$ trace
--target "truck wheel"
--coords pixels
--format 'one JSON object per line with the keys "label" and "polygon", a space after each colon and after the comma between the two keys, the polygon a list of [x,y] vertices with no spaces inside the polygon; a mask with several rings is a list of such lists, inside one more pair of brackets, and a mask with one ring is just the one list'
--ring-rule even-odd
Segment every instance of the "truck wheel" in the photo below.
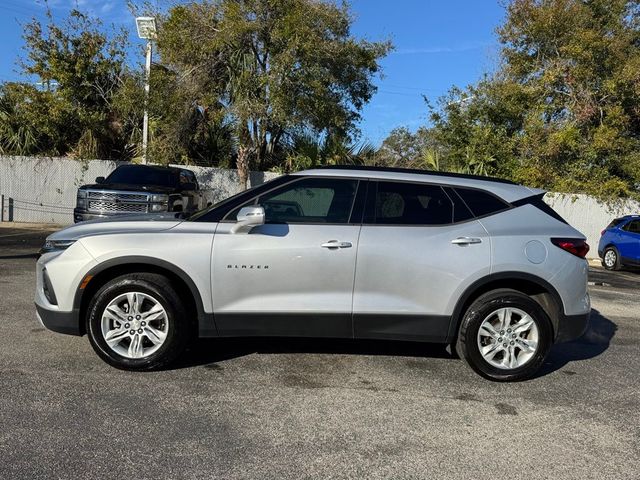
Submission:
{"label": "truck wheel", "polygon": [[186,312],[175,290],[167,278],[161,275],[145,273],[135,273],[118,277],[110,281],[100,288],[91,301],[88,309],[87,322],[87,330],[90,342],[93,348],[102,359],[114,367],[127,370],[154,370],[164,367],[176,359],[186,348],[190,335],[190,330]]}
{"label": "truck wheel", "polygon": [[479,297],[468,309],[463,319],[458,336],[457,351],[476,372],[486,378],[497,381],[517,381],[527,379],[538,371],[545,359],[553,341],[551,323],[547,315],[537,302],[523,293],[509,289],[499,289],[487,293]]}

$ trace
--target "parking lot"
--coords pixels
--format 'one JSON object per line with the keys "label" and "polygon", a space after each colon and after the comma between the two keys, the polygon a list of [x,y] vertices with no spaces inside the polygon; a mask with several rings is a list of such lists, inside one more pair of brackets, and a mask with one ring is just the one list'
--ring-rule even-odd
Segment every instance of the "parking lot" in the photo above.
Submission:
{"label": "parking lot", "polygon": [[640,364],[639,272],[610,273],[595,267],[591,273],[593,313],[590,330],[579,341],[555,346],[540,376],[529,381],[512,384],[491,383],[474,374],[462,361],[449,356],[441,346],[387,342],[304,340],[210,340],[197,342],[182,363],[172,370],[150,373],[132,373],[115,370],[98,359],[86,339],[47,332],[36,322],[33,301],[35,254],[48,232],[35,228],[0,228],[0,478],[294,478],[530,478],[640,478],[640,387],[638,383]]}

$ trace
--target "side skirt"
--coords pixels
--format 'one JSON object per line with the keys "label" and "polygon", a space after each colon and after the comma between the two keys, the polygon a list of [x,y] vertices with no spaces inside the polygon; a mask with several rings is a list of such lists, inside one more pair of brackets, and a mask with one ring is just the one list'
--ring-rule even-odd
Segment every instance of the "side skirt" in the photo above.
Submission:
{"label": "side skirt", "polygon": [[401,314],[365,314],[359,313],[353,316],[354,338],[400,340],[439,343],[448,343],[448,332],[451,321],[451,316],[433,315]]}
{"label": "side skirt", "polygon": [[434,315],[378,314],[319,314],[297,313],[243,313],[230,313],[206,314],[208,328],[200,324],[199,337],[241,337],[262,336],[372,339],[442,343],[447,343],[451,317]]}

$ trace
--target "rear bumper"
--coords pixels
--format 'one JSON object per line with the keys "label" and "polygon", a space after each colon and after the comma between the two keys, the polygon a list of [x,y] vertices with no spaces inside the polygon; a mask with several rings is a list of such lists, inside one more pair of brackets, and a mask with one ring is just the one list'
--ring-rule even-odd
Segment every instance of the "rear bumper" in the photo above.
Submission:
{"label": "rear bumper", "polygon": [[82,335],[78,319],[78,311],[65,312],[49,310],[35,303],[38,318],[43,325],[48,329],[55,332],[64,334],[80,336]]}
{"label": "rear bumper", "polygon": [[584,314],[574,315],[562,315],[558,323],[558,329],[555,342],[557,343],[568,342],[580,338],[586,331],[589,325],[590,311]]}

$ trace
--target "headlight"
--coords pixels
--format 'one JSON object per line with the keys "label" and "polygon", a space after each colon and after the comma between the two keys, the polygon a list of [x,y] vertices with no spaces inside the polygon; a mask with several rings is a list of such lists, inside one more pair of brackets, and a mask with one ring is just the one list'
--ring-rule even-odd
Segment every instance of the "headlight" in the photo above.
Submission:
{"label": "headlight", "polygon": [[77,198],[76,207],[82,209],[86,209],[87,205],[87,191],[85,190],[78,190],[77,193]]}
{"label": "headlight", "polygon": [[168,207],[166,203],[162,203],[164,204],[151,204],[150,207],[150,211],[153,212],[160,212],[167,211]]}
{"label": "headlight", "polygon": [[168,195],[164,194],[153,194],[151,197],[151,201],[154,202],[168,202]]}
{"label": "headlight", "polygon": [[73,244],[77,240],[51,240],[47,239],[44,246],[40,251],[41,254],[56,251],[64,250]]}

